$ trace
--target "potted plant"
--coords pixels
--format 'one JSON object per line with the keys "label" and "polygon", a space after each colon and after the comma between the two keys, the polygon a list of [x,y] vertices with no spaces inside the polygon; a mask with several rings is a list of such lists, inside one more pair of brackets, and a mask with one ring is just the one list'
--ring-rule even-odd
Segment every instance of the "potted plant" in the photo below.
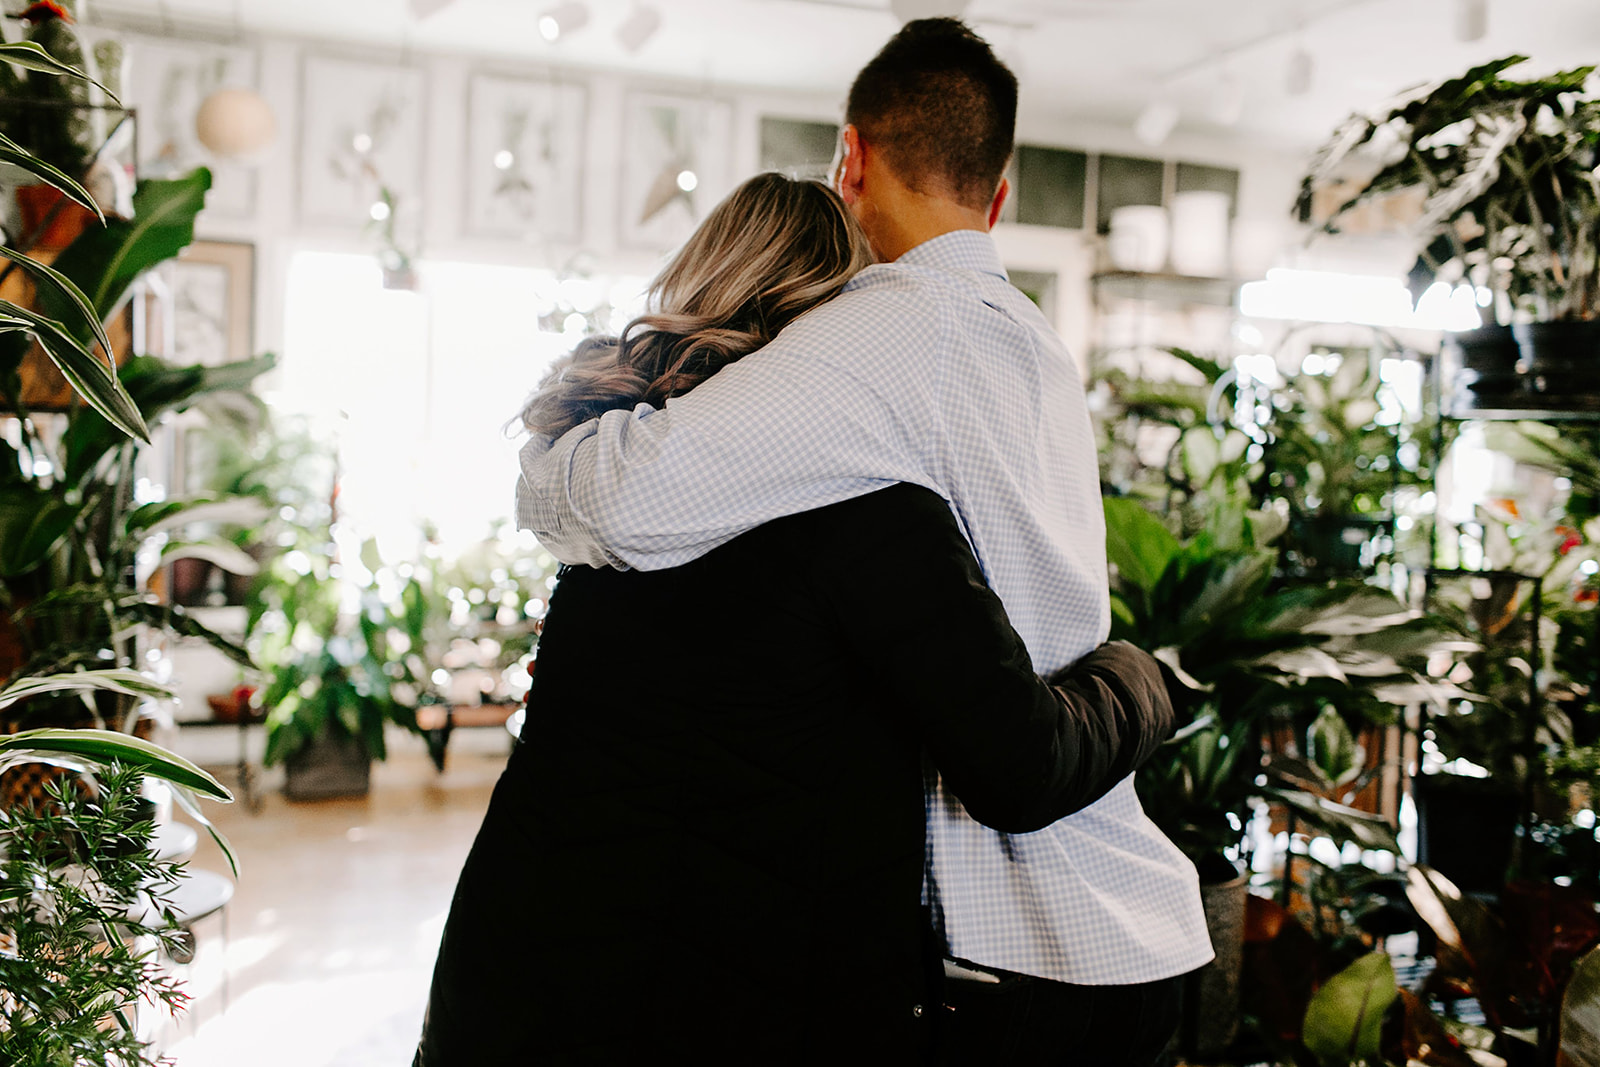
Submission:
{"label": "potted plant", "polygon": [[278,550],[266,561],[247,598],[247,641],[265,678],[253,700],[264,714],[267,734],[265,763],[286,765],[286,795],[303,800],[364,794],[368,788],[371,761],[386,758],[385,726],[391,723],[417,733],[416,708],[432,697],[434,665],[425,658],[431,614],[425,589],[414,569],[386,567],[373,539],[342,553],[330,485],[335,480],[331,462],[324,466],[326,492],[302,484],[280,508],[271,536]]}
{"label": "potted plant", "polygon": [[[139,1012],[154,1009],[176,1012],[187,998],[175,976],[152,959],[152,949],[179,956],[181,935],[165,897],[181,876],[181,868],[152,855],[150,809],[139,790],[144,777],[167,781],[175,798],[210,829],[195,803],[197,795],[228,803],[232,797],[214,778],[176,755],[135,738],[100,730],[33,730],[0,738],[0,769],[45,760],[83,776],[71,786],[57,781],[43,804],[0,807],[0,1058],[9,1063],[157,1063],[152,1047],[140,1037]],[[172,695],[134,671],[104,670],[19,678],[0,689],[0,709],[42,692],[112,690],[151,698]],[[213,831],[231,865],[234,854]]]}
{"label": "potted plant", "polygon": [[1367,156],[1367,177],[1328,214],[1323,227],[1333,233],[1354,208],[1405,191],[1421,191],[1423,198],[1413,231],[1421,251],[1418,273],[1453,283],[1466,282],[1491,295],[1495,323],[1452,339],[1462,365],[1456,402],[1460,412],[1505,407],[1600,410],[1592,354],[1600,340],[1600,254],[1595,237],[1600,223],[1600,182],[1595,173],[1600,104],[1585,91],[1593,66],[1520,81],[1502,76],[1526,57],[1513,56],[1472,68],[1463,75],[1409,95],[1374,116],[1352,116],[1317,155],[1303,181],[1297,211],[1308,220],[1320,191],[1351,176],[1352,167]]}
{"label": "potted plant", "polygon": [[1218,960],[1192,981],[1187,1040],[1196,1054],[1213,1054],[1227,1044],[1237,1023],[1237,989],[1248,855],[1246,828],[1259,805],[1269,803],[1290,810],[1302,826],[1336,841],[1399,853],[1389,824],[1308,788],[1301,764],[1267,758],[1266,740],[1276,722],[1289,721],[1334,699],[1350,704],[1352,693],[1363,694],[1376,706],[1404,703],[1425,680],[1417,668],[1438,635],[1385,591],[1359,582],[1280,581],[1275,577],[1280,552],[1273,545],[1286,520],[1274,512],[1249,512],[1237,497],[1213,510],[1206,528],[1181,540],[1140,504],[1128,499],[1106,499],[1107,553],[1112,566],[1112,637],[1141,645],[1173,668],[1195,693],[1197,723],[1149,761],[1135,781],[1148,814],[1196,864]]}

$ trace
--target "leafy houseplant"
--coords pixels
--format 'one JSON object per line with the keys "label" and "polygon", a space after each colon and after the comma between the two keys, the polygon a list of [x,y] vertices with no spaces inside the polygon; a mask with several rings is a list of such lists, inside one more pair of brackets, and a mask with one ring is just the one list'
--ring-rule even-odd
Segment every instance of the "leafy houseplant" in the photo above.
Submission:
{"label": "leafy houseplant", "polygon": [[1418,681],[1405,665],[1432,636],[1386,592],[1357,582],[1274,585],[1279,552],[1272,544],[1285,522],[1273,512],[1248,512],[1237,498],[1214,509],[1205,528],[1181,540],[1135,500],[1106,499],[1107,554],[1112,566],[1112,635],[1146,648],[1180,673],[1196,692],[1197,726],[1164,747],[1139,772],[1135,782],[1145,811],[1197,866],[1218,961],[1199,975],[1193,1001],[1201,1004],[1189,1025],[1191,1052],[1215,1055],[1231,1040],[1237,1021],[1237,987],[1247,884],[1239,865],[1248,856],[1246,828],[1259,804],[1275,804],[1324,837],[1399,854],[1398,844],[1385,821],[1335,801],[1314,771],[1280,753],[1268,762],[1266,741],[1278,724],[1336,703],[1360,713],[1375,709]]}
{"label": "leafy houseplant", "polygon": [[[279,500],[278,521],[267,528],[275,550],[247,596],[247,640],[266,679],[255,700],[265,713],[267,735],[266,764],[285,762],[289,773],[288,795],[297,799],[365,793],[370,761],[386,758],[385,727],[389,722],[416,732],[416,707],[431,696],[431,668],[425,657],[430,614],[425,588],[414,570],[385,567],[372,540],[343,557],[333,505],[335,476],[328,462],[319,478]],[[312,458],[291,448],[285,455],[298,465]],[[309,488],[320,481],[325,493]]]}
{"label": "leafy houseplant", "polygon": [[[1324,225],[1334,232],[1352,209],[1403,190],[1420,190],[1424,197],[1414,231],[1420,248],[1419,272],[1453,282],[1464,281],[1492,293],[1497,325],[1456,339],[1465,368],[1463,409],[1525,406],[1600,409],[1592,372],[1600,309],[1600,181],[1596,174],[1596,145],[1600,138],[1600,104],[1585,91],[1593,66],[1522,82],[1503,75],[1526,58],[1513,56],[1473,68],[1461,76],[1408,96],[1386,112],[1350,118],[1317,155],[1303,181],[1298,210],[1307,219],[1319,190],[1345,176],[1361,151],[1378,157],[1376,174],[1330,213]],[[1515,362],[1519,350],[1527,371],[1519,375]]]}

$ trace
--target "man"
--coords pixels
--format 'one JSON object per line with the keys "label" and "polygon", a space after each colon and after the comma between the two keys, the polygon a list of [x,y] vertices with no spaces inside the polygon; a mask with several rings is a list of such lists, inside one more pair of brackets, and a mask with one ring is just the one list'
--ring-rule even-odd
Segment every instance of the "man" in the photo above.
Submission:
{"label": "man", "polygon": [[[850,91],[835,182],[884,262],[861,273],[838,298],[794,322],[769,345],[662,408],[611,412],[552,443],[536,438],[524,449],[518,518],[565,562],[656,569],[683,563],[770,519],[852,498],[897,480],[930,487],[948,501],[1039,670],[1048,672],[1074,660],[1104,640],[1109,626],[1104,538],[1092,437],[1081,383],[1068,353],[1035,307],[1009,284],[989,235],[1008,189],[1001,175],[1012,149],[1017,81],[982,40],[956,19],[909,22],[861,72]],[[927,896],[950,955],[946,1044],[952,1062],[1143,1064],[1156,1060],[1176,1024],[1176,978],[1211,958],[1193,869],[1141,812],[1130,778],[1094,805],[1035,834],[1008,835],[982,828],[938,782],[928,790]]]}

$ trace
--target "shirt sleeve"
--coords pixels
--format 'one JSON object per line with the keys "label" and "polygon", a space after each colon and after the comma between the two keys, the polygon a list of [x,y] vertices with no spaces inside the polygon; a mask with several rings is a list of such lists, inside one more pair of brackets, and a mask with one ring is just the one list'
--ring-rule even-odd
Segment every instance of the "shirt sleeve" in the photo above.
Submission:
{"label": "shirt sleeve", "polygon": [[896,482],[935,485],[925,453],[937,416],[935,372],[930,366],[939,324],[912,311],[896,294],[870,291],[846,293],[795,322],[767,347],[722,370],[691,392],[656,409],[647,404],[606,413],[553,441],[535,436],[522,449],[517,511],[520,525],[532,530],[548,550],[564,563],[657,569],[685,563],[765,521],[849,499]]}
{"label": "shirt sleeve", "polygon": [[1010,834],[1036,831],[1096,801],[1140,765],[1172,734],[1176,717],[1159,663],[1124,641],[1103,645],[1047,682],[1037,677],[1023,641],[1010,625],[999,599],[989,590],[948,506],[936,494],[902,485],[851,502],[828,528],[846,531],[848,543],[818,546],[832,558],[823,574],[847,644],[855,650],[866,674],[883,687],[890,707],[904,713],[948,787],[975,820]]}

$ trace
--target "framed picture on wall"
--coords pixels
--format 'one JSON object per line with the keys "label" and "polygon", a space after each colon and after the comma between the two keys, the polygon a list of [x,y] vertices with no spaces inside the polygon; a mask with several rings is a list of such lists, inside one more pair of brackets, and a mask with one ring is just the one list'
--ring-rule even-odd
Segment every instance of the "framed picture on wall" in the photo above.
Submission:
{"label": "framed picture on wall", "polygon": [[422,209],[425,78],[420,69],[313,55],[303,59],[301,85],[301,128],[298,201],[300,219],[310,225],[357,227],[394,220],[398,232],[419,234]]}
{"label": "framed picture on wall", "polygon": [[464,162],[466,197],[465,230],[473,236],[576,242],[582,238],[582,176],[587,95],[582,85],[480,74],[471,79],[469,92],[467,150]]}
{"label": "framed picture on wall", "polygon": [[246,359],[252,354],[253,341],[254,245],[246,242],[194,241],[165,269],[171,296],[171,318],[167,359],[180,366],[214,365]]}
{"label": "framed picture on wall", "polygon": [[258,75],[258,56],[255,48],[201,41],[117,34],[125,49],[123,102],[138,110],[138,169],[143,177],[168,178],[184,174],[203,164],[213,171],[213,184],[206,197],[206,216],[249,220],[256,209],[256,171],[250,166],[214,157],[199,141],[195,131],[196,114],[205,99],[220,88],[256,88]]}
{"label": "framed picture on wall", "polygon": [[621,175],[620,243],[630,247],[663,250],[681,243],[716,202],[727,193],[731,180],[732,105],[711,99],[635,93],[626,97]]}

